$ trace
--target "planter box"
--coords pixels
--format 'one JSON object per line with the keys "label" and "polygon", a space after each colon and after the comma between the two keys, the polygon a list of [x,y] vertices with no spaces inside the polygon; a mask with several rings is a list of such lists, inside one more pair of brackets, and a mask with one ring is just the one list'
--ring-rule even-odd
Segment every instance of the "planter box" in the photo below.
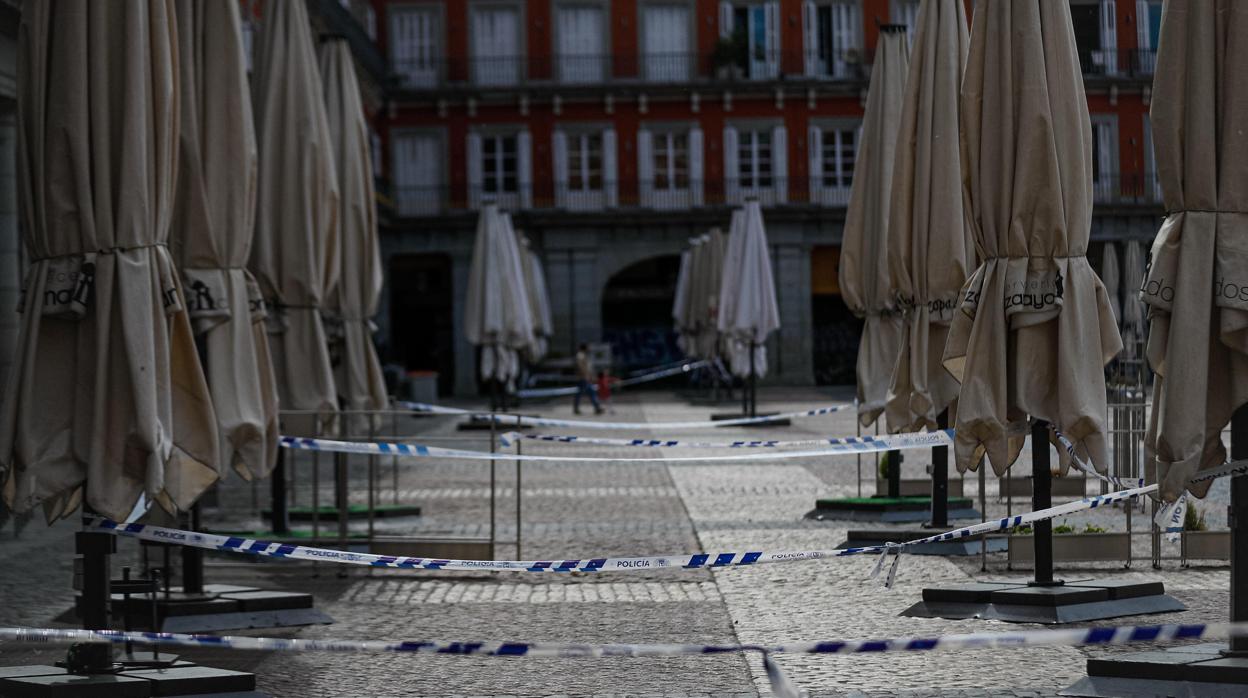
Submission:
{"label": "planter box", "polygon": [[[1053,536],[1053,555],[1055,563],[1061,562],[1116,561],[1127,562],[1130,558],[1131,547],[1130,535],[1125,532],[1101,533],[1063,534]],[[1009,535],[1008,540],[1008,562],[1012,564],[1017,563],[1034,564],[1034,550],[1033,535]]]}
{"label": "planter box", "polygon": [[[931,497],[931,478],[910,479],[904,478],[900,480],[900,497]],[[948,479],[948,497],[965,497],[962,478],[954,476]],[[888,491],[888,480],[877,478],[876,483],[876,492],[885,495]]]}
{"label": "planter box", "polygon": [[[1087,496],[1087,477],[1053,477],[1051,489],[1053,497],[1070,497],[1083,498]],[[1029,499],[1032,495],[1032,479],[1028,477],[1007,477],[1000,479],[1000,496],[1004,497],[1017,498],[1024,497]]]}
{"label": "planter box", "polygon": [[1218,531],[1186,531],[1181,534],[1181,555],[1184,563],[1191,559],[1210,560],[1229,560],[1231,556],[1231,533],[1228,529]]}

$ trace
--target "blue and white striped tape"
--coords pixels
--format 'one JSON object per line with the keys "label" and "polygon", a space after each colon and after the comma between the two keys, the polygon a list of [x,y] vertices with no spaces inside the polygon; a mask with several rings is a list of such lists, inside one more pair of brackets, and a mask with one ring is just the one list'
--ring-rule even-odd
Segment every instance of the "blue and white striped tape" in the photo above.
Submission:
{"label": "blue and white striped tape", "polygon": [[634,447],[712,449],[777,449],[819,446],[834,446],[835,450],[824,449],[818,452],[822,454],[847,453],[861,453],[924,448],[953,445],[953,429],[928,432],[917,432],[878,436],[838,437],[798,440],[752,440],[710,441],[606,438],[569,435],[539,434],[526,434],[518,432],[506,432],[500,435],[500,444],[506,447],[523,440],[558,443]]}
{"label": "blue and white striped tape", "polygon": [[[709,364],[707,360],[702,360],[659,369],[612,382],[612,388],[625,388],[691,372]],[[550,388],[528,388],[517,391],[516,395],[523,399],[543,398],[575,395],[579,389],[576,385]]]}
{"label": "blue and white striped tape", "polygon": [[376,555],[166,528],[139,523],[124,524],[101,518],[87,518],[88,527],[144,540],[283,559],[329,562],[376,567],[454,571],[581,572],[718,568],[825,559],[867,554],[903,553],[912,546],[1001,531],[1090,509],[1149,493],[1157,487],[1153,486],[1124,490],[1063,504],[1044,510],[1002,518],[903,543],[829,550],[770,552],[761,551],[704,553],[625,557],[596,557],[555,560],[487,561]]}
{"label": "blue and white striped tape", "polygon": [[856,403],[841,404],[767,416],[747,417],[717,421],[653,422],[614,422],[587,420],[572,420],[545,418],[520,415],[493,413],[417,402],[399,401],[395,403],[398,407],[420,413],[446,415],[471,416],[476,419],[491,420],[503,425],[518,425],[586,429],[662,431],[761,424],[786,419],[798,419],[822,416],[856,408]]}
{"label": "blue and white striped tape", "polygon": [[795,698],[804,695],[773,660],[774,653],[828,655],[931,652],[976,649],[1017,649],[1047,646],[1098,646],[1222,639],[1248,636],[1248,623],[1217,623],[1209,624],[1169,624],[1038,630],[862,640],[830,640],[751,645],[739,644],[662,644],[616,643],[607,644],[528,642],[413,640],[401,641],[308,639],[199,635],[170,633],[10,627],[0,629],[0,641],[34,644],[98,642],[252,651],[425,654],[500,657],[602,658],[611,657],[674,657],[746,652],[761,652],[772,692],[782,698]]}
{"label": "blue and white striped tape", "polygon": [[[281,437],[280,445],[288,449],[421,458],[486,461],[498,459],[547,462],[613,463],[748,462],[824,457],[849,454],[902,450],[922,449],[951,444],[950,431],[937,431],[885,436],[818,440],[824,447],[818,449],[792,450],[763,449],[741,454],[637,457],[607,456],[574,456],[531,454],[505,454],[430,446],[418,443],[346,441],[286,436]],[[578,437],[552,437],[544,440],[553,442],[665,447],[685,443],[679,441],[594,439]],[[515,443],[515,434],[509,433],[500,441],[505,447]],[[726,443],[717,444],[703,443],[700,448],[733,447]],[[740,442],[746,444],[764,445],[768,442]]]}

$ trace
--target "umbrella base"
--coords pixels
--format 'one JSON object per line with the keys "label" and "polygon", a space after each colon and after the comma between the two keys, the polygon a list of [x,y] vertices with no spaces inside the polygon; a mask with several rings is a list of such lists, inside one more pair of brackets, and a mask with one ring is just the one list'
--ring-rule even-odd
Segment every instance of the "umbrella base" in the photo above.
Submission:
{"label": "umbrella base", "polygon": [[[791,420],[786,418],[754,422],[748,424],[728,425],[729,426],[735,426],[753,428],[762,426],[769,427],[791,426]],[[728,413],[718,413],[710,415],[710,421],[724,421],[735,420],[749,417],[749,415],[741,412],[730,412]],[[756,417],[761,418],[773,416],[780,413],[773,412],[771,413],[757,413]]]}
{"label": "umbrella base", "polygon": [[[804,518],[822,521],[833,520],[879,523],[918,523],[928,521],[931,515],[931,498],[918,496],[890,498],[883,496],[829,499],[818,499],[814,509],[805,514]],[[982,515],[974,509],[971,499],[962,497],[952,497],[948,500],[948,519],[980,519]]]}
{"label": "umbrella base", "polygon": [[212,696],[216,698],[267,698],[267,694],[256,691],[255,674],[211,668],[184,661],[177,661],[167,668],[121,667],[112,673],[75,675],[60,667],[44,665],[7,667],[0,668],[0,694],[10,698],[48,698],[147,698],[151,696]]}
{"label": "umbrella base", "polygon": [[[839,545],[837,549],[875,546],[890,543],[900,543],[925,538],[952,530],[951,528],[933,528],[929,529],[893,529],[849,530],[846,541]],[[985,539],[984,534],[945,541],[926,543],[906,548],[906,554],[948,556],[966,556],[981,554],[981,540]],[[987,552],[1001,552],[1007,549],[1007,540],[1000,537],[986,537]]]}
{"label": "umbrella base", "polygon": [[952,586],[923,589],[921,601],[902,612],[901,616],[934,618],[999,620],[1007,622],[1054,624],[1081,622],[1135,615],[1159,613],[1187,610],[1183,604],[1165,593],[1162,582],[1131,582],[1108,579],[1071,581],[1059,586],[1029,586],[1028,581],[1004,582],[974,582]]}
{"label": "umbrella base", "polygon": [[[312,521],[316,512],[322,524],[337,521],[339,515],[338,508],[332,505],[324,505],[319,507],[319,512],[311,507],[289,507],[288,512],[289,521]],[[415,516],[421,516],[421,507],[414,505],[376,505],[373,509],[374,518],[393,518]],[[355,520],[365,519],[369,518],[369,508],[365,505],[350,505],[347,510],[347,518]],[[271,519],[271,510],[264,509],[260,515],[265,519]]]}
{"label": "umbrella base", "polygon": [[[202,594],[185,594],[180,587],[172,587],[167,595],[163,590],[156,595],[155,608],[157,629],[152,627],[153,602],[148,594],[130,594],[128,599],[122,594],[113,593],[110,605],[110,615],[120,621],[124,614],[129,623],[123,626],[137,629],[187,633],[260,628],[289,627],[333,623],[333,618],[314,608],[314,596],[305,593],[267,590],[254,587],[223,584],[206,584]],[[72,623],[76,621],[76,614],[72,609],[57,619]]]}
{"label": "umbrella base", "polygon": [[1083,696],[1091,698],[1114,697],[1130,698],[1161,695],[1189,698],[1248,696],[1248,658],[1224,656],[1225,642],[1184,646],[1087,660],[1087,677],[1058,693],[1063,696]]}

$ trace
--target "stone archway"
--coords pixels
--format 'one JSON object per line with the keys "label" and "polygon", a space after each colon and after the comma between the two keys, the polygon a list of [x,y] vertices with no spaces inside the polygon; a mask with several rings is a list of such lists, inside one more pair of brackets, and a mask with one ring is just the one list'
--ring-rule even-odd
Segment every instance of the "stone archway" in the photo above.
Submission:
{"label": "stone archway", "polygon": [[601,301],[602,340],[612,345],[614,367],[618,372],[668,363],[680,359],[682,354],[676,345],[671,313],[680,261],[679,255],[658,255],[633,262],[610,276],[603,287]]}

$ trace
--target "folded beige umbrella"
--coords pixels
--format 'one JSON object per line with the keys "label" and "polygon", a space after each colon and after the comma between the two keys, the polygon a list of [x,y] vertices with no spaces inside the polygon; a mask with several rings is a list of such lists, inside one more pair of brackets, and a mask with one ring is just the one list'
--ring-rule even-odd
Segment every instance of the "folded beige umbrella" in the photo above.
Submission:
{"label": "folded beige umbrella", "polygon": [[254,222],[257,155],[238,4],[211,0],[176,0],[181,111],[178,184],[176,188],[170,246],[182,276],[191,323],[202,349],[220,435],[219,470],[232,467],[245,478],[266,477],[276,461],[278,443],[277,392],[263,320],[263,302],[252,312],[253,295],[258,295],[258,286],[245,267],[250,253]]}
{"label": "folded beige umbrella", "polygon": [[960,2],[930,2],[920,6],[897,139],[888,234],[887,258],[899,308],[904,309],[899,350],[885,413],[890,430],[906,432],[937,428],[937,418],[957,396],[958,384],[942,365],[943,349],[962,285],[975,267],[975,248],[965,221],[961,184],[959,140],[960,87],[969,41],[964,5]]}
{"label": "folded beige umbrella", "polygon": [[85,498],[86,507],[117,520],[128,516],[145,497],[171,511],[187,508],[217,477],[217,431],[208,388],[200,367],[176,269],[167,248],[176,176],[179,118],[175,20],[171,1],[142,3],[26,2],[19,31],[17,179],[24,240],[31,263],[22,300],[22,328],[10,382],[0,412],[0,460],[6,502],[18,511],[43,503],[48,519],[69,516]]}
{"label": "folded beige umbrella", "polygon": [[[369,132],[350,47],[345,39],[334,38],[321,43],[320,64],[330,136],[333,147],[340,197],[338,229],[340,271],[338,283],[325,299],[327,312],[340,330],[337,335],[335,377],[338,396],[350,411],[384,410],[389,403],[381,365],[372,339],[373,327],[371,318],[375,315],[384,280],[378,235]],[[367,430],[368,420],[359,415],[360,419],[353,419],[355,432]]]}
{"label": "folded beige umbrella", "polygon": [[[1092,209],[1091,127],[1068,3],[1063,0],[1020,0],[1009,2],[977,0],[967,67],[962,86],[962,174],[970,224],[982,263],[968,281],[945,348],[945,364],[961,382],[956,423],[956,461],[960,471],[977,468],[984,449],[998,475],[1009,468],[1022,442],[1007,444],[1007,431],[1031,417],[1050,422],[1074,444],[1077,452],[1103,471],[1109,463],[1105,438],[1106,397],[1103,367],[1122,347],[1105,289],[1086,258]],[[1063,471],[1070,464],[1060,449]]]}
{"label": "folded beige umbrella", "polygon": [[533,342],[525,353],[529,363],[537,363],[546,355],[553,332],[553,321],[544,272],[538,255],[531,247],[529,239],[517,230],[526,292],[533,324]]}
{"label": "folded beige umbrella", "polygon": [[[1152,248],[1152,261],[1141,295],[1151,311],[1147,353],[1155,377],[1152,415],[1145,442],[1153,465],[1145,473],[1159,479],[1161,497],[1171,501],[1184,491],[1187,479],[1201,469],[1222,463],[1227,457],[1219,435],[1237,408],[1248,402],[1248,157],[1248,72],[1248,6],[1237,0],[1196,0],[1165,4],[1151,113],[1157,162],[1167,215]],[[1191,490],[1200,497],[1206,493],[1209,483]]]}
{"label": "folded beige umbrella", "polygon": [[[259,159],[256,229],[249,266],[256,276],[269,306],[268,325],[281,409],[329,414],[337,410],[336,389],[321,312],[337,281],[340,267],[336,218],[339,196],[332,144],[306,7],[302,2],[267,2],[257,45],[253,89]],[[298,435],[313,435],[317,429],[315,418],[283,419],[284,431]]]}
{"label": "folded beige umbrella", "polygon": [[889,219],[897,134],[900,126],[908,71],[908,50],[904,25],[889,25],[881,29],[871,76],[855,172],[845,224],[839,271],[839,282],[845,303],[854,314],[865,320],[857,361],[857,391],[859,419],[864,426],[872,424],[884,410],[903,337],[901,316],[894,302],[895,287],[889,267]]}

